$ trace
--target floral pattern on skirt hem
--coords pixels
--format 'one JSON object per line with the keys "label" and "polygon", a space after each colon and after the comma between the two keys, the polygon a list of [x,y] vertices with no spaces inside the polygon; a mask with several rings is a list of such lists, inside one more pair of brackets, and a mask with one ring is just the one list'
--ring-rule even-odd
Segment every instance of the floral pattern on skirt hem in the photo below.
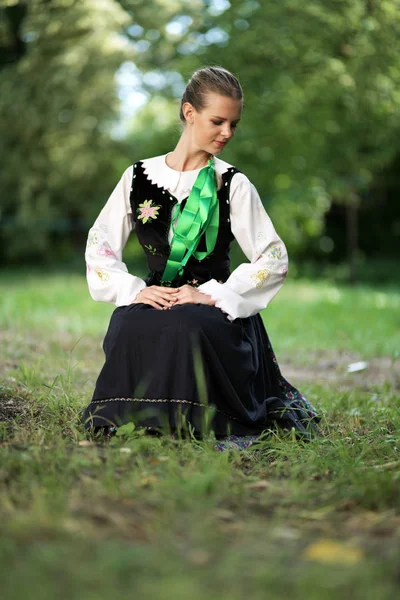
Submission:
{"label": "floral pattern on skirt hem", "polygon": [[[215,450],[220,452],[225,450],[232,449],[242,450],[250,447],[261,438],[261,435],[253,435],[243,436],[231,435],[219,441],[214,446]],[[108,440],[116,434],[118,428],[114,426],[103,427],[103,438]],[[158,431],[151,427],[146,427],[146,433],[151,434],[159,434]],[[178,439],[177,434],[173,433],[168,437],[174,440]]]}

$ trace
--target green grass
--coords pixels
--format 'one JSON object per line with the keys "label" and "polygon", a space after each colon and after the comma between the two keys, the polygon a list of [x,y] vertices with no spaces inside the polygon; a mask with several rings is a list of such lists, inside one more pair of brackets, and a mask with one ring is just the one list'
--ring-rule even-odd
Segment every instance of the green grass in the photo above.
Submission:
{"label": "green grass", "polygon": [[[283,374],[293,373],[291,380],[321,410],[323,437],[308,445],[295,440],[286,432],[273,433],[256,449],[215,453],[212,435],[206,441],[155,439],[136,432],[115,438],[109,443],[87,437],[79,420],[79,412],[87,404],[103,359],[101,344],[113,307],[91,301],[83,276],[3,273],[0,316],[2,359],[0,363],[0,568],[1,598],[52,599],[56,597],[81,600],[105,598],[224,599],[393,599],[399,587],[400,498],[399,323],[400,289],[363,286],[353,289],[320,281],[287,281],[263,317]],[[348,362],[369,361],[368,370],[348,375]]]}

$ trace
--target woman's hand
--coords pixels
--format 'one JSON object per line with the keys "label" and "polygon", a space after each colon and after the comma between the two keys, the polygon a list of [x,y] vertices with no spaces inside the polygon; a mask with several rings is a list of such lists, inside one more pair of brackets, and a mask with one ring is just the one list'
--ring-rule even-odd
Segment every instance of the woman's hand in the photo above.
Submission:
{"label": "woman's hand", "polygon": [[169,309],[176,305],[193,304],[203,304],[215,306],[215,303],[209,295],[199,292],[192,286],[187,284],[177,288],[172,288],[153,285],[145,288],[138,293],[132,304],[137,303],[145,303],[159,310],[164,310]]}
{"label": "woman's hand", "polygon": [[204,304],[208,305],[215,306],[215,301],[212,300],[211,296],[198,291],[192,286],[187,284],[180,287],[175,290],[177,293],[177,299],[174,305],[193,304]]}
{"label": "woman's hand", "polygon": [[[138,293],[131,304],[140,303],[148,304],[156,309],[161,310],[171,308],[176,302],[178,289],[153,285],[145,288]],[[189,287],[188,285],[183,287]]]}

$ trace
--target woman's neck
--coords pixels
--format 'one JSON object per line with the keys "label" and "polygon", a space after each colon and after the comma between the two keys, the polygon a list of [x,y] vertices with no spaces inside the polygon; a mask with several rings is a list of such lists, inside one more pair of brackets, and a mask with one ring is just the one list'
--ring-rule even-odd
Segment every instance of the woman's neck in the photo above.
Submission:
{"label": "woman's neck", "polygon": [[195,150],[191,149],[182,136],[179,141],[174,150],[167,155],[166,162],[169,167],[180,172],[199,169],[207,165],[208,161],[213,155],[203,150]]}

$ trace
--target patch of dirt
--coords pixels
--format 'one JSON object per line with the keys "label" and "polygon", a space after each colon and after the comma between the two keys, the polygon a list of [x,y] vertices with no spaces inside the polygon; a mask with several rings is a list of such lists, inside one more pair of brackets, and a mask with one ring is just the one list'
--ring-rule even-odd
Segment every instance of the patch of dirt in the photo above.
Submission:
{"label": "patch of dirt", "polygon": [[2,386],[0,386],[0,422],[10,422],[16,419],[16,417],[22,417],[26,416],[30,418],[40,411],[38,408],[33,406],[31,402],[22,393],[20,394],[18,389],[13,389]]}
{"label": "patch of dirt", "polygon": [[[294,382],[309,382],[318,383],[324,386],[334,384],[336,389],[346,391],[355,387],[362,390],[371,390],[376,386],[380,386],[387,383],[394,389],[400,389],[400,359],[394,360],[387,357],[377,357],[365,360],[361,355],[349,352],[317,352],[313,353],[307,352],[307,358],[304,365],[290,361],[283,361],[280,365],[283,376],[295,386]],[[349,366],[360,361],[368,364],[361,370],[353,372],[348,371]]]}

